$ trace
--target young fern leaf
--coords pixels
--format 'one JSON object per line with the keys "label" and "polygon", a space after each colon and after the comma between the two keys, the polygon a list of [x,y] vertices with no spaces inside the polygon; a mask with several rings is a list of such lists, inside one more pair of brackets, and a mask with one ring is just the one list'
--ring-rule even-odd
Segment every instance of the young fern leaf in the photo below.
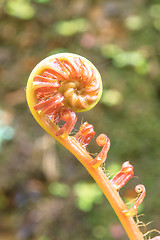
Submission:
{"label": "young fern leaf", "polygon": [[[132,216],[137,214],[139,204],[143,201],[145,194],[145,189],[143,185],[138,185],[136,188],[136,192],[140,194],[140,195],[134,206],[129,211],[122,200],[117,190],[124,186],[133,175],[133,166],[128,162],[123,163],[121,171],[116,174],[110,181],[101,168],[102,163],[106,160],[110,145],[110,140],[105,134],[101,134],[97,137],[96,141],[99,146],[103,146],[101,152],[93,159],[86,149],[89,143],[95,135],[95,132],[92,125],[86,122],[81,125],[79,131],[73,136],[70,135],[77,120],[76,113],[74,112],[81,112],[89,110],[95,106],[101,97],[102,91],[102,83],[100,74],[93,64],[85,58],[75,54],[67,53],[63,53],[59,54],[53,55],[43,60],[35,67],[30,75],[27,85],[26,91],[27,101],[32,114],[40,125],[53,137],[71,152],[85,167],[97,183],[110,203],[131,240],[143,240],[144,238],[142,233],[139,229]],[[60,128],[58,124],[60,120],[65,121],[64,125]],[[157,236],[155,240],[159,239]]]}

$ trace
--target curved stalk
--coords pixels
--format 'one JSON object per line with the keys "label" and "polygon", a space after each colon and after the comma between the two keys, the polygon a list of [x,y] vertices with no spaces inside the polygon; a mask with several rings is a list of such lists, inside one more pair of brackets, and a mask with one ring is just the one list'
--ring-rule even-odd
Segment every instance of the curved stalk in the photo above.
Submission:
{"label": "curved stalk", "polygon": [[[130,240],[144,240],[142,232],[139,229],[132,216],[128,217],[122,212],[125,210],[127,211],[126,205],[124,203],[119,194],[113,186],[108,178],[104,173],[101,168],[101,167],[95,169],[89,164],[93,159],[88,153],[88,152],[79,145],[72,137],[68,137],[67,139],[56,139],[69,150],[81,163],[85,167],[96,182],[99,186],[111,205],[119,219],[125,230]],[[51,135],[54,133],[50,133]]]}
{"label": "curved stalk", "polygon": [[[45,59],[37,65],[31,74],[28,81],[26,94],[29,107],[33,115],[39,124],[54,138],[72,153],[88,171],[99,186],[111,205],[123,226],[130,240],[144,240],[143,235],[132,217],[138,212],[138,207],[142,202],[145,196],[145,187],[141,185],[136,186],[136,192],[140,194],[140,195],[133,207],[129,211],[120,196],[118,190],[123,187],[134,174],[132,165],[128,161],[122,164],[122,168],[110,181],[101,168],[101,164],[106,160],[110,145],[110,139],[104,134],[100,134],[96,140],[98,145],[103,147],[100,153],[93,159],[87,151],[86,148],[89,143],[95,134],[92,126],[86,122],[81,125],[78,133],[74,136],[69,136],[77,120],[75,112],[82,112],[91,109],[100,99],[102,92],[102,86],[100,74],[96,68],[86,59],[77,55],[68,53],[64,53],[51,56]],[[59,128],[58,123],[62,119],[65,123],[62,128]]]}

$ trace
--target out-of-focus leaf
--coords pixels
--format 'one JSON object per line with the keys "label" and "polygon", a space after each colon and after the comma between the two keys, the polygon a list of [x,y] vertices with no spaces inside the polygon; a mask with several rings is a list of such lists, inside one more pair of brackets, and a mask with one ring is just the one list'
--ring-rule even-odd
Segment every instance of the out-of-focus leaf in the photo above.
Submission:
{"label": "out-of-focus leaf", "polygon": [[156,30],[160,31],[160,19],[156,19],[153,21],[153,25]]}
{"label": "out-of-focus leaf", "polygon": [[137,15],[133,15],[129,16],[127,19],[126,17],[125,23],[126,27],[130,30],[135,31],[133,30],[138,30],[142,29],[143,25],[142,17],[141,17]]}
{"label": "out-of-focus leaf", "polygon": [[155,4],[151,6],[149,12],[151,17],[155,18],[159,18],[160,20],[160,4]]}
{"label": "out-of-focus leaf", "polygon": [[86,212],[91,210],[94,203],[98,203],[102,201],[103,197],[101,190],[98,188],[97,184],[93,183],[82,182],[74,185],[74,192],[77,197],[76,204],[77,207],[81,210]]}
{"label": "out-of-focus leaf", "polygon": [[48,188],[49,192],[53,195],[60,197],[64,197],[64,198],[68,196],[70,191],[69,186],[67,184],[56,182],[52,183],[48,186]]}
{"label": "out-of-focus leaf", "polygon": [[17,17],[21,19],[27,20],[33,18],[35,14],[35,11],[33,7],[30,3],[30,1],[24,0],[8,0],[6,6],[5,10],[7,14],[11,15],[12,16]]}
{"label": "out-of-focus leaf", "polygon": [[107,106],[114,106],[118,105],[122,103],[122,94],[117,90],[111,89],[109,90],[104,90],[103,93],[101,100],[101,102]]}
{"label": "out-of-focus leaf", "polygon": [[120,67],[133,66],[135,70],[138,74],[142,74],[143,75],[147,73],[149,69],[149,67],[147,61],[143,55],[139,52],[137,51],[138,52],[134,51],[136,52],[122,52],[118,54],[113,58],[113,62],[115,66]]}
{"label": "out-of-focus leaf", "polygon": [[88,28],[88,23],[86,19],[82,18],[77,18],[79,19],[75,19],[67,21],[60,21],[56,23],[54,27],[55,27],[55,31],[59,34],[65,36],[70,36],[75,34],[79,32],[83,32],[87,30]]}
{"label": "out-of-focus leaf", "polygon": [[129,52],[125,51],[118,46],[119,45],[111,44],[106,44],[108,45],[103,45],[101,48],[101,52],[103,56],[107,58],[111,58],[113,60],[113,64],[117,67],[121,68],[125,67],[130,66],[134,67],[135,71],[139,74],[143,75],[147,73],[149,69],[149,65],[146,58],[143,55],[140,51],[131,51]]}
{"label": "out-of-focus leaf", "polygon": [[114,58],[117,54],[122,52],[123,51],[118,45],[112,44],[106,44],[108,45],[103,45],[101,49],[101,52],[104,57],[110,58]]}
{"label": "out-of-focus leaf", "polygon": [[135,66],[139,66],[143,64],[144,64],[145,60],[145,59],[141,53],[137,52],[124,52],[117,54],[114,58],[114,62],[116,66],[120,67],[124,67],[128,65]]}
{"label": "out-of-focus leaf", "polygon": [[160,31],[160,4],[155,4],[151,6],[149,10],[149,13],[150,15],[153,19],[153,25],[156,30]]}
{"label": "out-of-focus leaf", "polygon": [[40,3],[44,4],[42,3],[48,3],[52,0],[34,0],[34,2]]}

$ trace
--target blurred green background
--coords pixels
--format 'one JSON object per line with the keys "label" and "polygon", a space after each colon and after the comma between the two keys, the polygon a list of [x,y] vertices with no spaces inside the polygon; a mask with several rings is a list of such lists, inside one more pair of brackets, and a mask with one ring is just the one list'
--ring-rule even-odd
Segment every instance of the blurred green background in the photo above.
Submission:
{"label": "blurred green background", "polygon": [[[114,174],[120,169],[123,162],[128,160],[134,167],[135,175],[120,192],[124,201],[128,202],[136,196],[134,190],[135,185],[141,183],[145,185],[147,190],[147,195],[139,210],[140,220],[146,224],[152,221],[146,228],[141,228],[144,232],[155,228],[160,230],[160,136],[160,21],[160,2],[155,0],[150,1],[144,0],[49,0],[0,0],[0,212],[0,239],[5,240],[68,240],[72,239],[81,240],[85,239],[90,240],[124,240],[128,239],[108,202],[84,168],[69,152],[44,132],[31,115],[25,99],[25,87],[30,72],[39,61],[52,54],[62,52],[70,52],[79,54],[90,60],[98,69],[102,75],[104,90],[100,103],[93,109],[85,113],[78,114],[78,123],[74,131],[77,132],[81,122],[87,121],[94,126],[97,136],[101,133],[106,133],[111,140],[111,146],[105,166],[109,174]],[[88,149],[92,153],[98,153],[100,149],[93,139]]]}

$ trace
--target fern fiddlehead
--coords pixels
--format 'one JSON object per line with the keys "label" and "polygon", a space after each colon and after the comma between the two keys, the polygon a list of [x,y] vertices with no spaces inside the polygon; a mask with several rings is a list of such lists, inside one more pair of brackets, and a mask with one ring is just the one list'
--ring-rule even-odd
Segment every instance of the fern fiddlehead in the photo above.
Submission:
{"label": "fern fiddlehead", "polygon": [[[76,156],[79,161],[83,164],[100,187],[112,206],[128,235],[131,240],[140,240],[144,239],[142,232],[139,229],[133,218],[136,213],[137,215],[138,207],[142,202],[145,196],[145,187],[142,185],[137,185],[135,189],[139,196],[136,202],[132,208],[128,210],[121,198],[119,194],[119,189],[125,185],[134,174],[132,165],[128,161],[122,164],[122,168],[110,181],[101,168],[102,163],[106,160],[108,152],[110,148],[110,139],[104,134],[100,134],[96,139],[97,144],[102,147],[101,152],[93,159],[86,149],[89,143],[95,135],[95,132],[92,125],[86,122],[81,125],[78,133],[72,136],[70,134],[77,120],[76,113],[86,111],[94,107],[100,99],[102,92],[102,84],[101,77],[98,71],[90,61],[78,55],[69,53],[63,53],[51,56],[40,62],[33,70],[28,80],[26,94],[29,107],[33,115],[39,124],[53,137],[63,145]],[[60,128],[58,124],[60,120],[65,121],[64,125]],[[158,237],[153,239],[159,239]]]}

